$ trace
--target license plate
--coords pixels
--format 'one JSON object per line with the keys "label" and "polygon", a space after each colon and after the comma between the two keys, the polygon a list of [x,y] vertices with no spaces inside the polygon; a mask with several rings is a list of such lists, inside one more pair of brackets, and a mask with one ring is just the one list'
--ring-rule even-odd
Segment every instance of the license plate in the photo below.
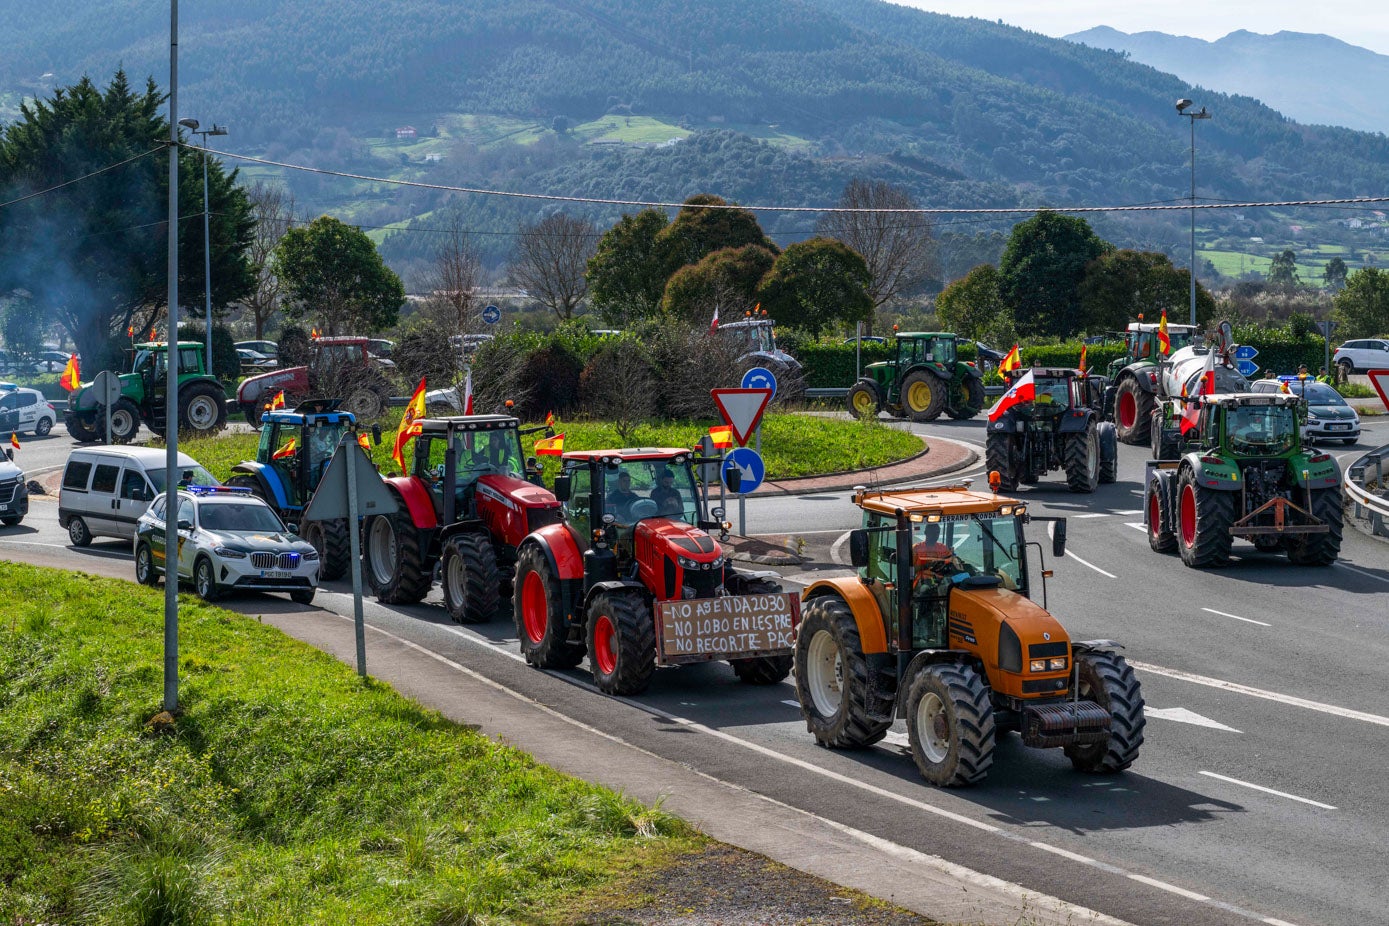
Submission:
{"label": "license plate", "polygon": [[0,504],[0,512],[9,511],[9,503]]}
{"label": "license plate", "polygon": [[286,571],[270,570],[262,570],[259,577],[273,579],[288,579],[294,577],[294,573]]}
{"label": "license plate", "polygon": [[1351,426],[1348,424],[1329,424],[1327,426],[1328,430],[1348,430]]}

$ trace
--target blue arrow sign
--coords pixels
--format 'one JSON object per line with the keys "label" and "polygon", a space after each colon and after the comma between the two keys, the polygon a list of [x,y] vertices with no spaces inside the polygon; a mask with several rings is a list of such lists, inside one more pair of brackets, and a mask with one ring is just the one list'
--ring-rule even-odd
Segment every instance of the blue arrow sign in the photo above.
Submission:
{"label": "blue arrow sign", "polygon": [[1252,346],[1248,345],[1240,345],[1235,349],[1234,356],[1237,360],[1242,360],[1247,361],[1251,360],[1259,354],[1258,350]]}
{"label": "blue arrow sign", "polygon": [[1260,369],[1258,365],[1247,359],[1239,359],[1236,363],[1236,367],[1241,374],[1247,378],[1252,376]]}
{"label": "blue arrow sign", "polygon": [[761,485],[765,472],[763,458],[755,451],[744,446],[732,451],[726,458],[722,467],[722,478],[729,491],[735,494],[746,494],[752,492]]}
{"label": "blue arrow sign", "polygon": [[500,321],[501,317],[501,311],[496,305],[488,305],[482,310],[481,315],[482,320],[488,324],[494,324]]}
{"label": "blue arrow sign", "polygon": [[761,367],[753,367],[744,374],[741,383],[741,388],[748,389],[770,389],[772,394],[767,401],[775,398],[777,387],[777,382],[774,374],[768,369]]}

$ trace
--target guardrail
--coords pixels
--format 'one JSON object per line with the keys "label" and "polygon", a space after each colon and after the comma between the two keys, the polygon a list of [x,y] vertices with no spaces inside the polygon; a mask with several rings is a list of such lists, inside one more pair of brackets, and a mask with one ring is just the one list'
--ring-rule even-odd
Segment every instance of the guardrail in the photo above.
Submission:
{"label": "guardrail", "polygon": [[[1353,506],[1352,515],[1355,520],[1368,522],[1372,535],[1389,538],[1389,494],[1385,482],[1386,461],[1389,457],[1389,444],[1363,455],[1347,469],[1343,481],[1345,494],[1351,501]],[[1375,485],[1375,491],[1367,490],[1366,485]]]}

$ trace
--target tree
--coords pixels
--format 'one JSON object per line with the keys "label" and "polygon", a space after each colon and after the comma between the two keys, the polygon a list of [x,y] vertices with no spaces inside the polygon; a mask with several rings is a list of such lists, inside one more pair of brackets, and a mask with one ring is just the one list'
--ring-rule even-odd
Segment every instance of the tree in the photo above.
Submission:
{"label": "tree", "polygon": [[569,216],[563,213],[554,213],[537,223],[522,227],[509,270],[512,279],[543,304],[551,309],[562,322],[571,318],[587,293],[586,268],[596,249],[597,230],[590,221]]}
{"label": "tree", "polygon": [[623,328],[638,319],[652,316],[658,311],[667,280],[656,254],[656,237],[669,223],[665,213],[655,209],[646,209],[634,215],[626,215],[602,236],[593,255],[589,260],[586,274],[593,307],[608,324]]}
{"label": "tree", "polygon": [[433,265],[427,276],[427,285],[430,292],[421,309],[422,313],[447,335],[474,333],[483,326],[476,312],[476,290],[483,271],[479,256],[459,214],[455,212],[450,218],[442,240],[435,251]]}
{"label": "tree", "polygon": [[1069,337],[1080,331],[1083,321],[1078,290],[1087,265],[1113,247],[1096,235],[1084,219],[1042,210],[1033,217],[1017,224],[1013,230],[999,264],[999,291],[1004,301],[1012,310],[1019,332],[1025,334]]}
{"label": "tree", "polygon": [[1327,262],[1324,271],[1323,278],[1328,287],[1334,292],[1338,292],[1344,288],[1346,284],[1348,271],[1344,260],[1337,255]]}
{"label": "tree", "polygon": [[1347,279],[1345,288],[1335,296],[1335,318],[1340,324],[1343,335],[1348,338],[1374,337],[1389,331],[1389,271],[1366,267],[1350,274]]}
{"label": "tree", "polygon": [[655,412],[655,382],[651,363],[644,345],[639,341],[626,339],[606,345],[594,355],[580,376],[580,391],[585,407],[613,426],[623,446],[629,445],[638,426]]}
{"label": "tree", "polygon": [[343,333],[362,334],[374,333],[395,324],[406,295],[399,277],[384,264],[373,242],[359,229],[325,214],[307,225],[288,229],[276,248],[272,265],[284,291],[286,315],[293,319],[306,319],[330,335]]}
{"label": "tree", "polygon": [[1005,346],[1015,341],[1015,327],[1010,309],[999,294],[998,273],[994,265],[982,264],[949,286],[936,297],[936,312],[942,324],[949,330],[966,338],[986,340],[997,346]]}
{"label": "tree", "polygon": [[752,244],[764,247],[776,254],[780,250],[764,233],[754,214],[744,209],[734,208],[720,197],[710,194],[698,194],[688,198],[672,223],[657,234],[654,247],[664,276],[667,280],[681,267],[698,262],[713,251]]}
{"label": "tree", "polygon": [[692,324],[707,323],[712,319],[716,307],[722,320],[730,322],[754,306],[758,285],[775,264],[776,257],[761,245],[751,244],[738,248],[727,248],[712,252],[695,264],[685,266],[675,273],[667,283],[661,306],[662,312],[668,316],[677,316]]}
{"label": "tree", "polygon": [[6,349],[13,358],[26,359],[36,356],[42,349],[45,320],[41,314],[36,314],[36,308],[30,300],[21,298],[0,300],[0,333],[3,333]]}
{"label": "tree", "polygon": [[[1189,312],[1190,299],[1190,276],[1188,270],[1176,268],[1165,254],[1124,249],[1105,253],[1089,264],[1078,289],[1084,330],[1093,333],[1124,330],[1126,324],[1141,314],[1146,318],[1158,318],[1162,310],[1168,310],[1170,321],[1187,320]],[[1197,320],[1204,325],[1216,312],[1215,299],[1197,282]]]}
{"label": "tree", "polygon": [[851,324],[866,319],[874,308],[867,289],[870,281],[867,267],[862,257],[842,243],[828,238],[817,237],[789,246],[779,257],[758,289],[758,300],[781,324],[804,328],[816,334],[836,324]]}
{"label": "tree", "polygon": [[826,213],[817,227],[820,234],[839,240],[864,258],[870,277],[868,291],[875,309],[900,293],[910,290],[932,276],[936,269],[936,243],[929,226],[920,216],[890,210],[908,210],[917,208],[915,200],[902,189],[885,182],[854,178],[846,187],[837,205],[840,209],[864,211]]}
{"label": "tree", "polygon": [[[0,129],[0,202],[32,197],[0,209],[0,292],[27,291],[36,311],[62,324],[73,337],[89,372],[120,365],[128,328],[145,333],[164,312],[167,301],[167,204],[169,124],[161,114],[165,97],[152,80],[138,93],[120,70],[103,91],[86,78],[44,100],[21,103],[19,118]],[[224,306],[249,294],[253,280],[245,255],[254,226],[247,197],[217,159],[208,163],[212,242],[211,257],[214,306]],[[203,222],[190,220],[180,223],[179,288],[186,306],[203,305]],[[180,151],[180,198],[187,218],[202,212],[202,165],[196,152]]]}
{"label": "tree", "polygon": [[254,286],[244,301],[252,317],[256,339],[263,339],[268,322],[280,308],[281,283],[273,268],[272,261],[274,251],[283,236],[296,221],[295,213],[296,203],[292,192],[280,185],[257,180],[246,190],[255,223],[255,230],[246,255],[254,278]]}
{"label": "tree", "polygon": [[1272,259],[1269,270],[1268,277],[1269,284],[1274,286],[1293,287],[1301,286],[1301,282],[1296,265],[1296,255],[1292,250],[1286,249]]}

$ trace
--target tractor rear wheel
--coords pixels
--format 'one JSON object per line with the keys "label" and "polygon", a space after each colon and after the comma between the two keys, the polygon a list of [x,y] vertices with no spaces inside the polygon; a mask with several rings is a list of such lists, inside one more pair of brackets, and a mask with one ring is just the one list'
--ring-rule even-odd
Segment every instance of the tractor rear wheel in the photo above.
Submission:
{"label": "tractor rear wheel", "polygon": [[1328,524],[1329,532],[1320,534],[1289,535],[1285,540],[1288,557],[1293,564],[1307,566],[1326,566],[1336,562],[1342,542],[1343,524],[1342,494],[1339,486],[1313,491],[1311,505],[1311,515]]}
{"label": "tractor rear wheel", "polygon": [[797,694],[808,730],[822,747],[840,749],[861,748],[879,742],[891,727],[892,702],[877,696],[871,669],[864,655],[857,626],[848,604],[837,596],[821,596],[807,602],[797,638],[797,650],[794,662]]}
{"label": "tractor rear wheel", "polygon": [[444,604],[452,620],[460,624],[477,624],[492,620],[500,605],[499,580],[495,555],[490,537],[480,532],[466,532],[451,537],[444,548],[441,567]]}
{"label": "tractor rear wheel", "polygon": [[[737,678],[745,684],[760,685],[776,684],[787,678],[793,667],[793,656],[789,655],[754,657],[743,659],[730,660],[730,664]],[[779,594],[784,590],[774,582],[767,579],[750,579],[743,582],[738,594],[747,595],[758,595]]]}
{"label": "tractor rear wheel", "polygon": [[1176,537],[1173,529],[1174,521],[1167,498],[1159,481],[1160,477],[1149,482],[1146,492],[1145,504],[1148,523],[1147,530],[1150,546],[1155,552],[1166,554],[1173,552],[1176,547]]}
{"label": "tractor rear wheel", "polygon": [[596,686],[607,694],[626,696],[638,694],[646,689],[655,670],[655,627],[653,615],[640,592],[622,590],[599,593],[588,608],[587,623],[587,636],[590,667]]}
{"label": "tractor rear wheel", "polygon": [[418,602],[428,594],[432,579],[426,568],[421,535],[407,515],[397,513],[389,515],[374,515],[366,519],[364,531],[363,565],[370,587],[380,603],[405,604]]}
{"label": "tractor rear wheel", "polygon": [[1118,462],[1117,433],[1113,424],[1109,422],[1100,422],[1097,426],[1100,458],[1099,479],[1099,484],[1111,484],[1117,481]]}
{"label": "tractor rear wheel", "polygon": [[848,409],[852,417],[859,419],[872,419],[876,418],[880,409],[880,394],[874,381],[861,379],[850,388],[847,399]]}
{"label": "tractor rear wheel", "polygon": [[[122,397],[111,407],[110,418],[111,424],[109,437],[112,444],[129,444],[137,436],[140,426],[140,413],[137,405],[128,398]],[[105,434],[105,411],[99,411],[96,420],[96,428],[99,434]]]}
{"label": "tractor rear wheel", "polygon": [[1198,485],[1194,470],[1188,467],[1183,470],[1178,482],[1175,517],[1178,550],[1184,563],[1189,567],[1200,568],[1225,565],[1228,561],[1232,542],[1230,527],[1235,519],[1235,501],[1237,493],[1214,490]]}
{"label": "tractor rear wheel", "polygon": [[65,419],[65,424],[68,432],[78,443],[92,443],[100,440],[100,433],[95,423],[89,423],[74,415]]}
{"label": "tractor rear wheel", "polygon": [[1073,492],[1093,493],[1098,486],[1100,465],[1099,444],[1096,428],[1092,424],[1084,433],[1072,435],[1067,438],[1064,450],[1064,466],[1068,488]]}
{"label": "tractor rear wheel", "polygon": [[276,501],[267,494],[259,479],[251,475],[245,473],[232,475],[228,480],[226,484],[231,487],[248,489],[251,493],[271,507],[279,510]]}
{"label": "tractor rear wheel", "polygon": [[962,420],[973,418],[983,409],[986,400],[982,379],[969,376],[958,384],[953,402],[946,408],[947,415],[953,419]]}
{"label": "tractor rear wheel", "polygon": [[988,433],[986,440],[986,469],[990,472],[998,472],[1000,477],[1000,491],[1009,492],[1016,490],[1018,483],[1014,453],[1014,437],[1006,432]]}
{"label": "tractor rear wheel", "polygon": [[220,432],[225,427],[226,419],[225,395],[220,387],[213,383],[203,382],[196,382],[189,385],[186,394],[181,393],[179,400],[179,430],[186,430],[198,435],[210,435]]}
{"label": "tractor rear wheel", "polygon": [[1087,652],[1075,656],[1079,699],[1093,702],[1108,711],[1112,717],[1109,740],[1098,743],[1067,746],[1064,751],[1076,770],[1093,773],[1112,773],[1122,771],[1132,765],[1144,740],[1145,718],[1141,686],[1123,656],[1107,652]]}
{"label": "tractor rear wheel", "polygon": [[908,737],[914,761],[922,775],[933,784],[945,787],[968,786],[983,779],[992,763],[995,740],[995,726],[989,689],[972,666],[953,663],[939,663],[921,666],[909,683],[906,696]]}
{"label": "tractor rear wheel", "polygon": [[904,379],[901,386],[901,402],[905,415],[915,422],[928,422],[937,418],[945,407],[947,395],[947,386],[940,378],[925,370],[919,369],[908,374]]}
{"label": "tractor rear wheel", "polygon": [[258,403],[242,403],[241,410],[246,421],[254,430],[259,431],[262,426],[261,417],[265,410]]}
{"label": "tractor rear wheel", "polygon": [[364,422],[373,420],[379,417],[385,409],[385,403],[383,397],[376,391],[368,387],[362,386],[352,390],[343,403],[343,409],[352,413],[358,422]]}
{"label": "tractor rear wheel", "polygon": [[1128,444],[1141,445],[1148,441],[1151,423],[1151,417],[1155,401],[1154,396],[1144,391],[1132,375],[1119,382],[1115,396],[1114,416],[1118,439]]}
{"label": "tractor rear wheel", "polygon": [[320,557],[320,579],[325,580],[335,580],[345,575],[350,567],[350,540],[346,519],[320,520],[303,522],[300,529],[300,536],[314,547]]}
{"label": "tractor rear wheel", "polygon": [[567,625],[561,603],[559,580],[539,544],[532,543],[525,546],[518,555],[513,613],[521,650],[528,664],[543,669],[566,669],[576,667],[584,658],[586,648],[569,642]]}

